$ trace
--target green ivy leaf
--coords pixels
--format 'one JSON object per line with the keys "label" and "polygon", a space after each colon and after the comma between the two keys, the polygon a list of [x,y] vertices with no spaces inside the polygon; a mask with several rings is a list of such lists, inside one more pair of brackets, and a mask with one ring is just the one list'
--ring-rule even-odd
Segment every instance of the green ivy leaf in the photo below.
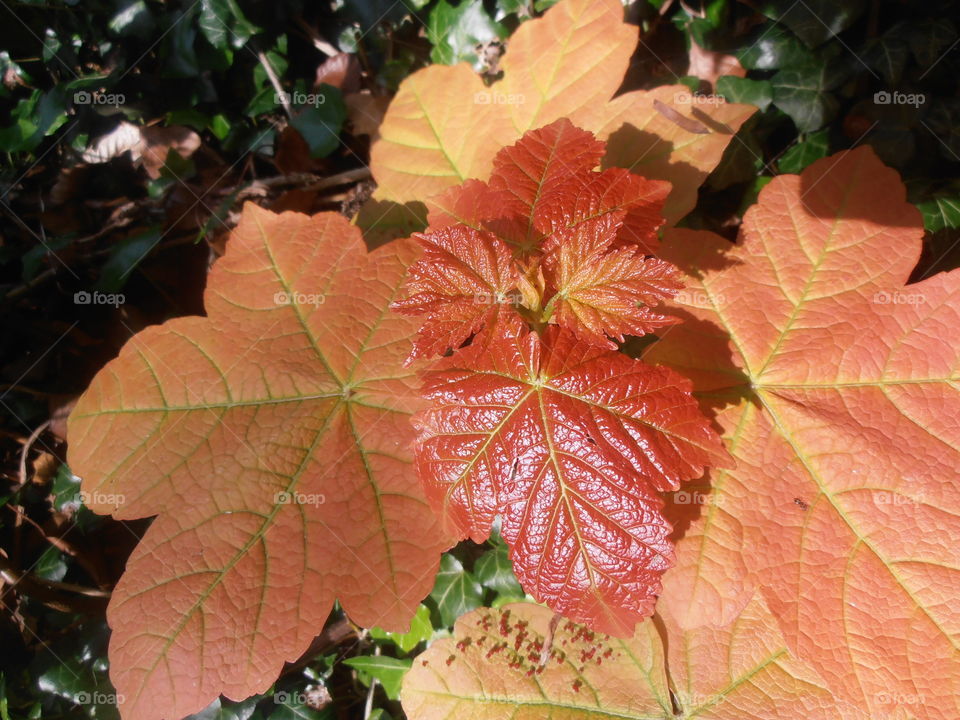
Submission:
{"label": "green ivy leaf", "polygon": [[947,229],[960,228],[960,188],[955,188],[953,192],[936,194],[917,204],[923,216],[924,226],[927,231],[932,233]]}
{"label": "green ivy leaf", "polygon": [[78,495],[80,488],[80,479],[71,473],[69,467],[65,464],[61,464],[53,480],[50,493],[51,493],[54,509],[58,512],[75,512],[80,506]]}
{"label": "green ivy leaf", "polygon": [[344,660],[345,664],[379,681],[388,697],[392,700],[398,700],[403,678],[412,665],[412,659],[398,659],[386,656],[357,656]]}
{"label": "green ivy leaf", "polygon": [[[153,227],[144,232],[117,242],[111,249],[109,255],[102,268],[98,289],[108,293],[114,293],[118,291],[126,284],[132,272],[147,256],[160,239],[162,234],[160,227]],[[170,156],[181,157],[171,150]]]}
{"label": "green ivy leaf", "polygon": [[434,63],[451,65],[464,61],[470,62],[476,70],[482,70],[482,65],[476,51],[476,45],[504,38],[507,34],[506,29],[491,18],[484,8],[482,0],[464,0],[457,6],[450,5],[446,0],[441,0],[430,13],[426,35],[432,44],[431,59]]}
{"label": "green ivy leaf", "polygon": [[941,155],[949,161],[954,162],[960,159],[960,99],[952,98],[942,98],[932,105],[925,121],[926,126],[940,142],[937,143]]}
{"label": "green ivy leaf", "polygon": [[108,22],[108,30],[121,37],[136,37],[145,40],[154,31],[156,23],[144,0],[125,0]]}
{"label": "green ivy leaf", "polygon": [[200,75],[200,69],[195,48],[197,32],[193,22],[194,6],[184,12],[171,19],[172,24],[169,32],[164,39],[164,45],[161,54],[165,61],[162,76],[172,78],[192,78]]}
{"label": "green ivy leaf", "polygon": [[311,157],[318,158],[327,156],[337,148],[340,142],[339,135],[347,114],[340,90],[326,84],[322,84],[319,88],[309,93],[297,90],[291,96],[295,101],[301,93],[304,98],[315,98],[314,102],[308,101],[303,104],[293,106],[291,124],[303,137],[309,146]]}
{"label": "green ivy leaf", "polygon": [[707,179],[707,186],[712,190],[717,191],[725,189],[733,185],[749,181],[756,176],[763,167],[763,150],[755,134],[759,117],[755,115],[740,128],[734,139],[726,148],[720,162]]}
{"label": "green ivy leaf", "polygon": [[411,621],[410,631],[403,633],[390,632],[378,627],[371,628],[369,632],[372,637],[377,640],[391,640],[402,653],[409,653],[421,643],[428,640],[432,637],[433,633],[429,610],[426,606],[421,604]]}
{"label": "green ivy leaf", "polygon": [[41,555],[34,566],[31,573],[46,580],[59,581],[63,579],[68,569],[64,554],[57,548],[53,546],[48,546]]}
{"label": "green ivy leaf", "polygon": [[6,690],[6,682],[5,675],[0,671],[0,720],[10,720],[7,695]]}
{"label": "green ivy leaf", "polygon": [[76,707],[75,717],[86,717],[92,720],[119,720],[115,691],[107,678],[106,646],[108,635],[105,624],[98,623],[76,627],[71,634],[52,646],[44,646],[44,650],[34,658],[29,669],[30,674],[36,678],[36,687],[50,699],[59,698]]}
{"label": "green ivy leaf", "polygon": [[917,63],[924,72],[932,68],[957,39],[957,30],[953,22],[947,16],[935,19],[926,19],[917,23],[911,27],[907,33],[907,43]]}
{"label": "green ivy leaf", "polygon": [[510,15],[516,14],[522,18],[530,17],[532,8],[532,4],[531,0],[498,0],[496,6],[495,19],[499,21]]}
{"label": "green ivy leaf", "polygon": [[781,26],[770,23],[757,29],[748,39],[745,47],[737,51],[737,58],[746,69],[770,70],[799,65],[812,61],[813,55],[794,35]]}
{"label": "green ivy leaf", "polygon": [[440,569],[430,598],[436,603],[443,625],[452,626],[458,617],[481,606],[483,602],[483,594],[481,585],[463,566],[460,561],[450,554],[444,554],[441,559]]}
{"label": "green ivy leaf", "polygon": [[825,129],[808,135],[804,140],[792,146],[781,155],[778,161],[778,168],[781,173],[798,174],[814,161],[826,157],[829,153],[829,131]]}
{"label": "green ivy leaf", "polygon": [[765,0],[754,6],[762,13],[774,21],[785,25],[810,47],[816,47],[851,26],[862,13],[866,5],[865,0],[847,0],[841,3],[834,0],[805,0],[801,3],[794,0]]}
{"label": "green ivy leaf", "polygon": [[722,76],[717,79],[716,86],[716,92],[730,102],[751,104],[763,111],[773,102],[773,89],[771,83],[766,80],[757,80],[732,76]]}
{"label": "green ivy leaf", "polygon": [[903,38],[902,28],[895,28],[880,37],[868,42],[861,54],[864,63],[873,70],[880,74],[888,86],[895,86],[899,84],[909,56],[908,44]]}
{"label": "green ivy leaf", "polygon": [[235,702],[219,698],[215,699],[208,707],[184,719],[185,720],[249,720],[255,711],[257,703],[261,700],[263,696],[254,696],[241,702]]}
{"label": "green ivy leaf", "polygon": [[842,82],[843,76],[841,71],[834,62],[811,62],[798,67],[780,70],[771,80],[773,91],[773,103],[792,119],[800,132],[809,132],[817,130],[834,118],[838,108],[838,101],[829,91],[835,88]]}
{"label": "green ivy leaf", "polygon": [[199,20],[199,26],[204,35],[213,47],[221,50],[231,47],[238,49],[244,46],[249,39],[261,29],[249,21],[238,6],[235,0],[201,0],[201,6]]}
{"label": "green ivy leaf", "polygon": [[265,712],[265,720],[334,720],[335,716],[332,706],[325,707],[321,710],[317,710],[306,704],[305,694],[301,692],[290,692],[278,691],[273,695],[274,705]]}
{"label": "green ivy leaf", "polygon": [[57,262],[48,256],[52,253],[55,254],[60,250],[70,245],[72,241],[67,238],[48,238],[45,243],[36,245],[23,254],[21,258],[23,282],[30,282],[42,269],[45,261]]}
{"label": "green ivy leaf", "polygon": [[[0,78],[5,78],[9,82],[15,83],[18,80],[27,84],[31,83],[31,78],[23,69],[20,65],[13,60],[7,50],[2,50],[0,53]],[[0,84],[0,97],[10,97],[11,92],[5,81]]]}
{"label": "green ivy leaf", "polygon": [[500,595],[507,595],[513,597],[523,597],[525,593],[514,575],[506,544],[498,543],[497,546],[483,554],[477,561],[474,569],[475,575],[482,585]]}

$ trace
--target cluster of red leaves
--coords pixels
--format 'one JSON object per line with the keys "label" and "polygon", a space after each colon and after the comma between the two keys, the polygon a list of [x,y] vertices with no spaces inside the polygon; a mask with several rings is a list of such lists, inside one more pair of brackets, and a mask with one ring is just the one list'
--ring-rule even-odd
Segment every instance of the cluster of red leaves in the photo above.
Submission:
{"label": "cluster of red leaves", "polygon": [[616,349],[610,339],[647,333],[676,321],[651,310],[682,287],[676,267],[648,255],[655,253],[662,206],[670,189],[669,183],[646,179],[619,168],[595,172],[606,147],[591,134],[563,119],[528,133],[517,143],[498,152],[490,181],[469,180],[434,199],[427,233],[417,235],[424,249],[424,257],[410,269],[409,298],[393,306],[402,313],[427,315],[410,358],[438,355],[461,346],[471,336],[517,318],[559,325],[590,344]]}
{"label": "cluster of red leaves", "polygon": [[607,632],[630,636],[636,622],[652,612],[662,574],[673,560],[659,492],[673,490],[726,457],[719,440],[700,412],[685,379],[669,369],[646,365],[616,350],[625,335],[642,335],[677,322],[654,309],[681,289],[677,268],[655,257],[661,209],[671,186],[616,169],[597,172],[606,145],[564,119],[524,135],[522,140],[498,152],[489,182],[470,180],[433,200],[427,233],[417,235],[424,254],[409,270],[406,299],[392,305],[399,312],[426,316],[408,360],[453,352],[425,373],[424,393],[431,406],[416,416],[418,472],[431,501],[455,534],[482,542],[498,514],[518,578],[526,590],[561,613]]}

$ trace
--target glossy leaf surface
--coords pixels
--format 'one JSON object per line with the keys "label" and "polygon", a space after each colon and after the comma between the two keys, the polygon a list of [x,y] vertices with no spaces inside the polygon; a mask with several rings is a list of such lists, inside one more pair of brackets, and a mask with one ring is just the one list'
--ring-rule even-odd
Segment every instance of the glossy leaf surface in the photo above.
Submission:
{"label": "glossy leaf surface", "polygon": [[418,429],[417,468],[433,506],[443,515],[451,532],[480,542],[488,537],[495,515],[503,516],[501,534],[509,545],[516,575],[526,591],[568,617],[588,622],[592,627],[623,635],[632,634],[634,624],[652,612],[662,573],[671,563],[670,527],[661,514],[659,491],[676,489],[681,481],[701,476],[705,465],[723,461],[725,452],[689,392],[688,381],[668,369],[649,366],[620,353],[594,348],[561,328],[550,328],[542,338],[517,324],[501,324],[485,343],[462,349],[426,374],[424,392],[432,405],[413,418]]}

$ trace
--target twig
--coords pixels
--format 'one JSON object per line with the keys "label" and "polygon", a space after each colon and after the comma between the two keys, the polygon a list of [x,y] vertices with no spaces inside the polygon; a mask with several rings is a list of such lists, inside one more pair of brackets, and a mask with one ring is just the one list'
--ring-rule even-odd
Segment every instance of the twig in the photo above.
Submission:
{"label": "twig", "polygon": [[[62,537],[48,534],[39,523],[34,520],[27,514],[23,514],[23,519],[29,525],[33,527],[44,540],[61,552],[75,559],[97,584],[102,587],[105,585],[100,569],[75,547]],[[3,506],[17,515],[19,507],[9,505]]]}
{"label": "twig", "polygon": [[283,674],[298,670],[310,664],[318,655],[322,655],[351,638],[355,639],[357,635],[356,630],[346,618],[341,618],[324,628],[298,660],[288,664],[284,667]]}
{"label": "twig", "polygon": [[264,51],[258,51],[257,56],[267,75],[288,118],[292,120],[292,114],[288,97],[286,93],[283,89],[275,72]]}
{"label": "twig", "polygon": [[111,595],[109,591],[89,588],[69,583],[47,580],[20,571],[14,568],[4,556],[0,553],[0,579],[20,593],[31,597],[54,609],[66,612],[83,612],[91,614],[98,614],[103,612]]}
{"label": "twig", "polygon": [[312,173],[295,173],[254,180],[244,185],[238,185],[219,190],[218,195],[225,196],[236,193],[245,197],[262,189],[271,189],[279,187],[302,185],[304,190],[319,190],[365,180],[371,177],[369,168],[364,167],[349,170],[330,176],[322,177]]}
{"label": "twig", "polygon": [[50,398],[54,397],[58,394],[38,390],[15,384],[0,384],[0,392],[4,392],[13,391],[27,394],[42,398]]}
{"label": "twig", "polygon": [[35,429],[27,439],[21,451],[19,470],[19,477],[20,481],[16,491],[25,486],[28,480],[26,464],[30,449],[39,437],[49,426],[51,421],[47,420]]}
{"label": "twig", "polygon": [[[364,720],[368,720],[372,712],[374,695],[376,687],[379,681],[375,677],[371,677],[371,680],[366,699],[364,711]],[[375,645],[374,656],[379,656],[381,653],[381,645]]]}
{"label": "twig", "polygon": [[330,57],[337,55],[340,51],[330,43],[323,38],[316,29],[308,24],[302,17],[297,17],[297,23],[304,31],[308,36],[316,49]]}
{"label": "twig", "polygon": [[3,297],[6,299],[14,299],[25,294],[51,277],[55,274],[55,268],[51,267],[40,273],[30,281],[11,290]]}
{"label": "twig", "polygon": [[[24,487],[28,482],[26,466],[26,461],[32,446],[45,429],[49,426],[51,421],[47,420],[32,432],[25,442],[21,453],[19,467],[19,482],[13,492],[17,492]],[[15,512],[13,544],[13,554],[15,562],[19,562],[21,554],[21,529],[26,513],[19,499],[16,504],[12,506]]]}

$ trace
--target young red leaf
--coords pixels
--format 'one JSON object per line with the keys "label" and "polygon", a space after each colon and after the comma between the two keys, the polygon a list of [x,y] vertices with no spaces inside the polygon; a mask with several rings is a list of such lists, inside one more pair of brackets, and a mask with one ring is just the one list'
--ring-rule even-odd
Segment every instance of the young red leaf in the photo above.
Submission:
{"label": "young red leaf", "polygon": [[544,313],[550,321],[570,330],[585,340],[612,349],[618,347],[607,336],[623,341],[625,334],[642,335],[678,322],[677,318],[654,313],[651,309],[662,300],[673,296],[682,287],[677,267],[656,258],[646,258],[636,247],[624,247],[606,252],[620,224],[618,215],[608,214],[562,231],[555,236],[554,249],[544,257],[543,264],[547,293],[550,297]]}
{"label": "young red leaf", "polygon": [[[662,181],[651,180],[620,168],[611,168],[598,173],[591,173],[578,188],[571,182],[566,185],[573,190],[575,198],[571,203],[564,195],[570,190],[560,188],[545,202],[542,214],[551,230],[568,225],[574,225],[608,213],[622,214],[623,222],[614,239],[615,246],[639,247],[645,254],[656,254],[659,244],[657,233],[664,223],[662,213],[666,199],[670,191],[670,184]],[[550,240],[544,244],[544,249],[550,249]],[[556,221],[557,216],[566,220]]]}
{"label": "young red leaf", "polygon": [[512,208],[516,209],[514,197],[506,191],[493,189],[486,183],[472,178],[460,185],[449,188],[431,199],[429,204],[428,223],[431,229],[435,229],[450,225],[462,224],[475,229],[490,229],[484,222],[503,217]]}
{"label": "young red leaf", "polygon": [[573,178],[590,176],[603,157],[605,145],[588,132],[575,127],[564,117],[547,126],[527,132],[518,142],[499,151],[493,161],[494,168],[488,184],[493,189],[508,193],[516,199],[509,210],[528,218],[530,229],[538,215],[538,206],[546,194]]}
{"label": "young red leaf", "polygon": [[408,416],[420,403],[412,374],[401,366],[417,322],[386,310],[417,250],[410,243],[392,243],[368,255],[358,230],[337,214],[274,214],[248,204],[223,256],[210,273],[204,300],[208,316],[176,319],[140,332],[96,377],[69,417],[70,466],[82,479],[88,507],[124,519],[158,515],[131,558],[109,604],[111,675],[125,720],[177,720],[206,706],[221,692],[236,700],[268,689],[285,663],[306,651],[338,598],[355,623],[402,631],[431,586],[445,542],[417,488],[408,454],[413,435]]}
{"label": "young red leaf", "polygon": [[596,140],[592,134],[575,127],[564,117],[547,126],[527,133],[513,145],[501,149],[494,158],[494,170],[487,185],[473,179],[433,200],[430,221],[444,223],[453,218],[471,225],[481,219],[485,228],[497,233],[506,240],[528,252],[540,246],[545,250],[551,248],[554,234],[608,214],[619,216],[617,244],[640,246],[647,253],[656,252],[657,232],[664,221],[661,212],[670,189],[669,183],[647,179],[618,168],[594,173],[606,145]]}
{"label": "young red leaf", "polygon": [[462,225],[449,225],[430,233],[415,235],[424,249],[423,257],[411,266],[407,283],[409,298],[392,304],[393,309],[409,315],[426,315],[413,346],[410,358],[443,354],[449,349],[456,349],[472,335],[484,328],[496,325],[500,316],[514,314],[509,295],[517,286],[519,276],[508,247],[494,235]]}
{"label": "young red leaf", "polygon": [[624,355],[595,348],[562,329],[550,328],[541,339],[516,324],[501,323],[483,346],[471,346],[454,354],[425,375],[425,393],[432,406],[416,415],[418,471],[433,505],[443,514],[451,531],[479,542],[487,538],[495,515],[503,515],[502,534],[510,546],[515,571],[525,589],[555,610],[605,632],[630,636],[635,623],[652,612],[662,573],[671,563],[670,527],[661,515],[658,491],[675,489],[681,482],[701,475],[706,465],[724,462],[725,452],[689,392],[689,382],[668,369],[648,366]]}
{"label": "young red leaf", "polygon": [[668,183],[647,180],[620,169],[594,172],[605,145],[564,118],[527,135],[498,153],[490,183],[471,180],[436,197],[430,211],[431,233],[419,236],[426,254],[411,270],[407,298],[393,306],[402,313],[427,315],[410,357],[442,355],[507,316],[515,316],[515,308],[523,305],[535,318],[543,312],[542,322],[553,322],[602,347],[616,348],[608,336],[622,341],[626,334],[642,335],[677,322],[650,309],[679,290],[676,271],[666,263],[643,256],[655,247],[661,208],[669,188]]}

